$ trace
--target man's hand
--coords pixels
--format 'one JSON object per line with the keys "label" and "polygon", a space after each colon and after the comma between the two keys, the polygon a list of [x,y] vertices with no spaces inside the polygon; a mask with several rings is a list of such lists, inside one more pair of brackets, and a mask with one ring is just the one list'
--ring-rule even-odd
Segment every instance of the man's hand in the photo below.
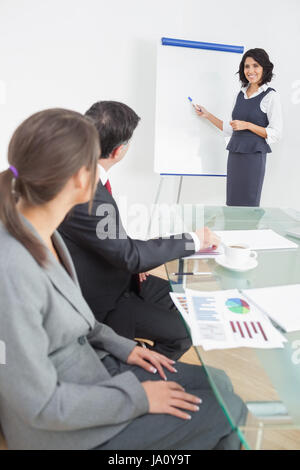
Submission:
{"label": "man's hand", "polygon": [[150,274],[147,272],[143,273],[139,273],[139,279],[140,283],[141,283],[147,280],[147,278]]}
{"label": "man's hand", "polygon": [[201,250],[206,249],[211,247],[215,249],[219,246],[220,242],[220,240],[215,233],[211,231],[208,227],[205,227],[195,232],[199,239],[201,244]]}

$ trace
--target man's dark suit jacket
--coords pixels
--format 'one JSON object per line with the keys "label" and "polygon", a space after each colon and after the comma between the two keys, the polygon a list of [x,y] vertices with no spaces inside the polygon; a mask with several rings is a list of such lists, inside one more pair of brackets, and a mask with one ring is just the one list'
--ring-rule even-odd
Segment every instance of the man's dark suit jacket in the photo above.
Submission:
{"label": "man's dark suit jacket", "polygon": [[[103,321],[108,311],[113,310],[120,296],[129,288],[132,282],[132,275],[136,273],[145,272],[171,260],[190,255],[194,253],[194,243],[190,234],[183,234],[182,239],[172,236],[168,238],[160,238],[143,241],[130,238],[126,233],[121,221],[118,208],[114,199],[99,180],[93,203],[91,215],[88,211],[88,204],[83,204],[76,206],[59,227],[59,231],[63,238],[71,254],[76,269],[83,295],[98,320]],[[108,238],[107,234],[114,238]]]}

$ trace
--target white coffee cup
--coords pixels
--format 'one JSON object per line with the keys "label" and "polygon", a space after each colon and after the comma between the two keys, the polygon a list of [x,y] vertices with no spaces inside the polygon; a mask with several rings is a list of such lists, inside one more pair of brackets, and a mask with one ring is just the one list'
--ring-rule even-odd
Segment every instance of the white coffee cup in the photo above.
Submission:
{"label": "white coffee cup", "polygon": [[242,243],[236,243],[229,245],[224,245],[224,251],[225,259],[227,263],[233,266],[239,266],[246,265],[250,261],[257,258],[257,254],[255,251],[251,251],[250,246]]}

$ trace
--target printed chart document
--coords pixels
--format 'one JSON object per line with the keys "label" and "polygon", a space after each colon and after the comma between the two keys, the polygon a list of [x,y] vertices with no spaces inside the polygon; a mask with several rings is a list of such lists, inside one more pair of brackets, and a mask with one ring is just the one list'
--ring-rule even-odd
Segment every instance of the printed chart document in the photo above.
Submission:
{"label": "printed chart document", "polygon": [[180,294],[178,293],[170,292],[170,295],[173,301],[173,302],[182,316],[189,328],[190,328],[191,324],[190,323],[189,312],[188,308],[186,295],[184,293]]}
{"label": "printed chart document", "polygon": [[290,332],[300,330],[300,284],[293,285],[279,286],[244,290],[243,293],[248,299],[256,304],[274,321],[287,332]]}
{"label": "printed chart document", "polygon": [[201,346],[206,350],[217,349],[223,349],[241,347],[266,348],[282,348],[286,339],[272,324],[266,315],[252,303],[238,290],[215,291],[203,292],[186,289],[185,298],[183,294],[175,294],[176,298],[176,304],[181,313],[185,311],[183,315],[190,328],[193,344]]}

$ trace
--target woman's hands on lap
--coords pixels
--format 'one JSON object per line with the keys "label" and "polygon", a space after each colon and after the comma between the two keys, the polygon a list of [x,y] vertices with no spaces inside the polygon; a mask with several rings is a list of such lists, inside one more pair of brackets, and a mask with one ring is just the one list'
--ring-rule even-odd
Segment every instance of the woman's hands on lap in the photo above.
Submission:
{"label": "woman's hands on lap", "polygon": [[180,410],[199,411],[200,398],[185,392],[184,388],[179,384],[172,381],[168,381],[163,369],[164,367],[171,372],[176,373],[177,371],[172,365],[176,362],[156,352],[139,346],[136,346],[129,355],[127,360],[127,364],[140,366],[150,373],[158,373],[163,380],[157,381],[146,381],[141,384],[145,391],[149,404],[149,413],[154,414],[169,414],[185,420],[191,419],[190,415]]}
{"label": "woman's hands on lap", "polygon": [[167,380],[167,378],[164,372],[163,367],[167,369],[171,372],[175,373],[178,371],[172,366],[176,362],[161,354],[139,346],[136,346],[132,351],[128,357],[127,364],[140,366],[149,372],[154,373],[158,372],[162,379]]}
{"label": "woman's hands on lap", "polygon": [[184,388],[179,384],[175,382],[155,381],[146,381],[141,384],[143,387],[147,396],[149,404],[149,414],[169,414],[185,420],[191,419],[190,415],[180,410],[187,410],[195,412],[199,410],[199,405],[201,402],[200,398],[185,392]]}

